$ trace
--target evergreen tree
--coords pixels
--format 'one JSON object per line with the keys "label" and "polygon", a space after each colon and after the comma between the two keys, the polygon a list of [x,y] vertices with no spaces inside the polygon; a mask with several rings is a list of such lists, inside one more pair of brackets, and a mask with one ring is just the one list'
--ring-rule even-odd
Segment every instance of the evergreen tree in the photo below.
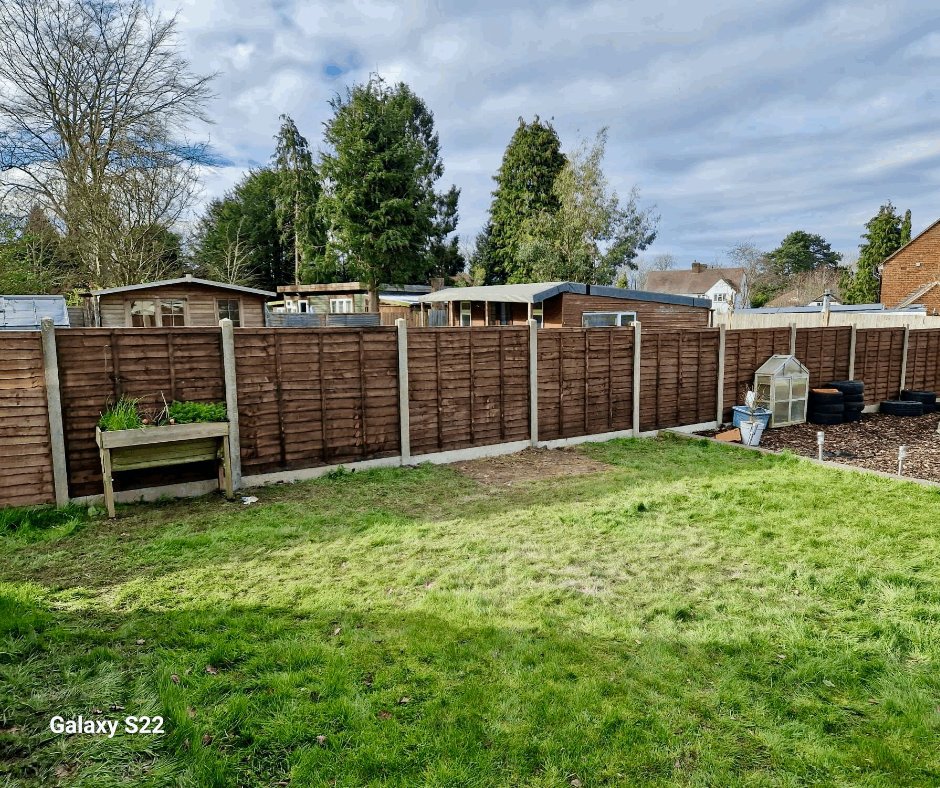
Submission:
{"label": "evergreen tree", "polygon": [[24,219],[7,216],[0,217],[0,294],[58,294],[86,284],[81,281],[80,272],[66,253],[62,237],[43,210],[35,204]]}
{"label": "evergreen tree", "polygon": [[487,272],[493,269],[492,250],[492,227],[488,222],[475,238],[472,250],[468,256],[467,266],[471,281],[473,285],[486,285]]}
{"label": "evergreen tree", "polygon": [[342,263],[355,278],[368,284],[372,308],[377,309],[379,284],[427,281],[431,270],[432,246],[442,243],[441,233],[456,224],[457,189],[452,189],[442,196],[433,189],[443,172],[439,140],[429,108],[404,82],[389,87],[378,75],[372,75],[367,83],[355,86],[331,101],[333,115],[326,124],[325,138],[330,150],[322,156],[321,173],[323,184],[320,207],[327,225],[330,256]]}
{"label": "evergreen tree", "polygon": [[545,281],[569,280],[589,284],[611,285],[618,269],[635,267],[637,253],[647,248],[655,238],[658,219],[649,209],[641,210],[637,206],[638,193],[635,188],[624,205],[609,185],[601,167],[606,145],[606,128],[599,132],[593,145],[583,144],[566,163],[557,177],[553,189],[557,207],[553,212],[543,211],[523,225],[517,257],[535,279]]}
{"label": "evergreen tree", "polygon": [[436,214],[427,254],[427,267],[429,276],[447,279],[463,271],[467,265],[459,247],[459,237],[453,234],[456,229],[458,218],[458,208],[459,190],[453,186],[446,193],[437,196]]}
{"label": "evergreen tree", "polygon": [[294,282],[300,283],[305,268],[313,269],[314,274],[323,272],[321,267],[319,271],[315,261],[323,256],[325,245],[325,232],[316,210],[321,189],[307,140],[299,131],[293,119],[287,115],[281,115],[282,124],[276,138],[276,145],[273,160],[278,179],[275,197],[275,216],[281,236],[281,244],[293,260]]}
{"label": "evergreen tree", "polygon": [[293,257],[287,253],[277,221],[276,198],[280,182],[278,174],[270,168],[250,171],[232,190],[222,198],[211,202],[198,222],[193,240],[195,269],[208,278],[240,284],[248,284],[273,290],[278,286],[294,281]]}
{"label": "evergreen tree", "polygon": [[907,208],[901,227],[901,245],[903,246],[911,241],[912,233],[912,217],[911,210]]}
{"label": "evergreen tree", "polygon": [[910,227],[905,232],[904,225],[909,221],[906,215],[903,220],[890,201],[880,207],[879,211],[866,225],[867,232],[863,234],[858,263],[854,272],[848,271],[844,273],[840,282],[840,292],[845,303],[853,304],[878,302],[880,295],[880,280],[878,270],[884,260],[902,246],[905,233],[910,234]]}
{"label": "evergreen tree", "polygon": [[489,284],[532,281],[532,272],[528,265],[519,259],[518,253],[524,225],[542,214],[553,214],[558,208],[558,198],[554,191],[554,184],[565,163],[558,136],[551,124],[541,121],[538,116],[529,124],[521,119],[505,151],[500,168],[495,178],[496,184],[490,209],[489,224],[489,252],[485,261],[486,269],[485,282]]}
{"label": "evergreen tree", "polygon": [[785,237],[778,248],[767,255],[770,269],[775,276],[783,280],[801,273],[822,268],[836,269],[841,259],[841,254],[832,250],[830,244],[820,235],[799,230],[792,232]]}

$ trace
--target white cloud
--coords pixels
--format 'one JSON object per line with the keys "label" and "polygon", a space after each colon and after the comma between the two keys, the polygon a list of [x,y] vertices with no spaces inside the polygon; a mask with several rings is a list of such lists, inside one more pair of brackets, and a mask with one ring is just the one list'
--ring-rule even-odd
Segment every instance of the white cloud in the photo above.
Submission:
{"label": "white cloud", "polygon": [[[208,177],[206,193],[214,197],[236,180],[244,167],[268,160],[280,113],[289,112],[316,146],[332,93],[376,70],[389,79],[405,79],[434,111],[447,167],[446,178],[461,187],[461,234],[474,233],[484,222],[495,170],[519,116],[552,118],[567,148],[604,125],[610,128],[607,167],[611,182],[624,194],[635,182],[663,216],[658,246],[684,260],[711,259],[742,237],[771,247],[788,231],[800,227],[824,234],[837,249],[853,250],[865,220],[887,199],[914,210],[915,224],[927,224],[939,215],[940,154],[935,130],[940,124],[940,41],[934,4],[925,0],[826,2],[804,0],[681,2],[548,0],[544,3],[358,0],[344,3],[301,0],[185,0],[178,16],[182,42],[199,72],[218,71],[212,144],[234,164]],[[169,0],[157,0],[170,13]]]}

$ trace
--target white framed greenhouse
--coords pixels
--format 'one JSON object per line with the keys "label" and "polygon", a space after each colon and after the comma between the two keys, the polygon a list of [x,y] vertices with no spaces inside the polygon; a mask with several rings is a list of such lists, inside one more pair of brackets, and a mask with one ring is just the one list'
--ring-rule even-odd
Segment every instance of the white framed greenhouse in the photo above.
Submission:
{"label": "white framed greenhouse", "polygon": [[779,354],[771,356],[755,373],[754,388],[756,396],[756,405],[771,412],[769,427],[773,428],[806,422],[808,390],[809,392],[809,371],[795,356]]}

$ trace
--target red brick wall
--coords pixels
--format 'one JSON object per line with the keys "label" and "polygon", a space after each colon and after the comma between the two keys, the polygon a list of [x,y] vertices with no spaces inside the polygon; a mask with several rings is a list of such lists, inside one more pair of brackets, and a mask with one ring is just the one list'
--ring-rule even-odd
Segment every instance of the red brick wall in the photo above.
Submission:
{"label": "red brick wall", "polygon": [[[887,307],[894,307],[919,287],[930,282],[940,280],[940,223],[928,230],[905,247],[884,266],[882,278],[881,299]],[[928,312],[933,314],[935,310],[940,310],[940,294],[936,290],[928,293],[924,300],[928,307]]]}

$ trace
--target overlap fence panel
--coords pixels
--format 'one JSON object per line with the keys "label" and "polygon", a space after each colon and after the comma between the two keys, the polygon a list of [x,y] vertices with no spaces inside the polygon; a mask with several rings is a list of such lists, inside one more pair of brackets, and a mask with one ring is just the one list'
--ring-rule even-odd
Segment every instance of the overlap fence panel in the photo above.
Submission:
{"label": "overlap fence panel", "polygon": [[717,406],[719,332],[716,328],[700,330],[643,332],[641,342],[640,399],[640,431],[697,424],[715,421]]}
{"label": "overlap fence panel", "polygon": [[811,386],[819,386],[828,382],[846,380],[849,375],[849,359],[852,329],[849,325],[838,327],[804,328],[796,330],[796,356],[809,370]]}
{"label": "overlap fence panel", "polygon": [[238,329],[234,333],[241,444],[242,470],[246,475],[310,467],[396,455],[400,452],[399,415],[397,392],[397,342],[394,328],[362,329]]}
{"label": "overlap fence panel", "polygon": [[900,396],[900,380],[903,363],[904,335],[904,328],[858,329],[856,337],[856,348],[854,377],[865,382],[865,404],[875,404],[883,400],[896,399]]}
{"label": "overlap fence panel", "polygon": [[[530,440],[530,383],[538,386],[538,439],[543,441],[631,430],[637,384],[641,431],[708,423],[716,420],[720,337],[717,328],[642,332],[639,381],[635,378],[635,331],[621,328],[545,329],[537,332],[537,381],[530,382],[530,330],[527,325],[465,328],[414,328],[406,331],[411,454],[418,458],[430,453]],[[242,473],[249,476],[401,455],[398,330],[392,327],[235,329],[234,347]],[[154,416],[172,400],[223,401],[225,397],[221,330],[217,328],[87,329],[55,331],[69,496],[100,495],[102,484],[95,429],[100,413],[122,396],[137,400],[144,413]],[[54,469],[40,332],[0,333],[0,506],[55,501]],[[905,364],[904,328],[857,329],[853,377],[865,381],[867,404],[899,397],[903,368],[907,388],[940,390],[940,329],[910,330]],[[728,330],[725,335],[723,415],[726,421],[759,367],[772,355],[790,353],[790,328]],[[851,327],[796,329],[796,355],[809,369],[812,386],[850,376]],[[215,478],[216,464],[208,462],[173,468],[123,472],[115,477],[116,490],[125,490]]]}
{"label": "overlap fence panel", "polygon": [[0,332],[0,506],[13,506],[55,502],[48,413],[44,379],[42,346],[39,332]]}
{"label": "overlap fence panel", "polygon": [[906,388],[930,391],[940,391],[940,329],[927,329],[925,330],[912,330],[909,335],[909,341],[907,365]]}
{"label": "overlap fence panel", "polygon": [[[95,439],[95,427],[102,412],[123,396],[137,400],[142,411],[155,415],[173,399],[207,402],[224,400],[224,394],[219,329],[182,328],[106,329],[67,329],[56,332],[65,442],[70,495],[74,497],[101,493],[102,485],[99,454]],[[211,477],[215,470],[198,465],[174,469],[172,481],[160,470],[129,472],[115,476],[115,488],[120,490]]]}
{"label": "overlap fence panel", "polygon": [[619,329],[574,329],[541,330],[538,335],[538,388],[539,438],[545,440],[625,430],[632,427],[634,331]]}
{"label": "overlap fence panel", "polygon": [[732,406],[743,403],[746,389],[753,386],[755,371],[773,354],[788,354],[790,349],[790,328],[773,328],[771,329],[743,329],[727,331],[726,338],[723,418],[729,422],[732,417]]}
{"label": "overlap fence panel", "polygon": [[529,435],[529,396],[528,353],[529,331],[528,327],[492,327],[488,328],[430,328],[408,330],[408,358],[410,402],[411,452],[416,455],[527,439]]}

